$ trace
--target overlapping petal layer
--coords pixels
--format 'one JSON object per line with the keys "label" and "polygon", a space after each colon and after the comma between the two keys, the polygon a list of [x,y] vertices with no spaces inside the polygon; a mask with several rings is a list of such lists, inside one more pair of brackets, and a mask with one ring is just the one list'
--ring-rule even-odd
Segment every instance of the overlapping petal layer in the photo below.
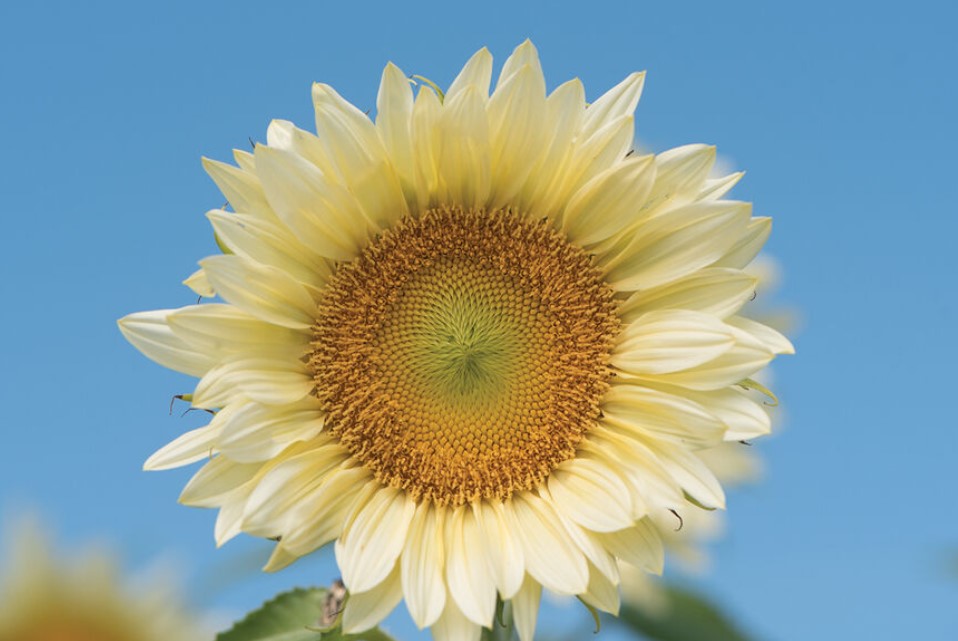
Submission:
{"label": "overlapping petal layer", "polygon": [[[695,451],[768,432],[765,412],[736,386],[792,347],[780,333],[736,314],[751,295],[755,281],[742,271],[768,237],[769,219],[752,217],[750,204],[722,199],[741,175],[710,178],[715,148],[695,144],[652,156],[633,157],[633,115],[645,77],[635,73],[589,105],[577,79],[548,93],[535,48],[527,41],[508,58],[490,94],[492,59],[485,49],[473,56],[443,97],[424,85],[416,94],[403,72],[390,63],[383,73],[374,122],[324,84],[314,86],[317,135],[277,120],[253,155],[238,152],[237,167],[207,160],[207,169],[234,209],[208,214],[219,239],[231,253],[205,259],[188,283],[197,293],[219,295],[224,302],[134,314],[119,321],[125,336],[146,355],[166,366],[200,378],[192,403],[217,412],[209,426],[184,435],[149,458],[148,469],[164,469],[210,457],[183,492],[183,503],[221,509],[216,534],[219,544],[241,532],[279,539],[268,569],[278,569],[332,540],[350,597],[344,617],[346,633],[375,626],[403,597],[414,620],[442,640],[477,638],[481,627],[491,626],[497,597],[512,602],[521,639],[532,639],[541,588],[580,597],[597,608],[616,611],[617,559],[656,573],[663,566],[658,524],[672,514],[725,504],[721,486]],[[540,485],[464,503],[429,502],[381,481],[360,453],[341,443],[318,393],[328,372],[311,370],[307,362],[316,349],[314,329],[332,278],[402,221],[438,208],[477,212],[511,211],[526,221],[543,221],[572,247],[589,254],[598,276],[614,297],[620,330],[609,354],[601,409],[568,458],[548,471]]]}

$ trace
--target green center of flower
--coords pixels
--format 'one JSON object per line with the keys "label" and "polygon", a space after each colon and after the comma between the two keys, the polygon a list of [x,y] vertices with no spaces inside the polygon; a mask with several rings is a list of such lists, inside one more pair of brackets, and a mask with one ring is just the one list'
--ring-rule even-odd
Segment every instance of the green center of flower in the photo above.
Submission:
{"label": "green center of flower", "polygon": [[609,353],[619,326],[613,295],[585,254],[543,222],[528,222],[512,211],[468,211],[448,207],[405,220],[372,243],[356,260],[339,267],[324,293],[309,361],[316,383],[316,393],[327,409],[329,430],[383,483],[404,489],[417,499],[455,505],[483,498],[506,498],[517,490],[534,488],[562,461],[574,456],[577,444],[599,414],[599,402],[607,387]]}

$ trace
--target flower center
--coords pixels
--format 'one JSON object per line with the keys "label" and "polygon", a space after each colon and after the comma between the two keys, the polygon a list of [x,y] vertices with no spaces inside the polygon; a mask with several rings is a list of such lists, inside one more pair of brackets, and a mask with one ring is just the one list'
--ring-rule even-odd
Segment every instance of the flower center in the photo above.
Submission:
{"label": "flower center", "polygon": [[570,244],[545,222],[529,222],[510,210],[485,211],[443,207],[403,221],[370,244],[358,258],[339,267],[326,288],[315,325],[309,364],[316,383],[316,396],[326,405],[328,428],[382,483],[407,490],[415,499],[455,505],[484,498],[505,499],[516,491],[536,487],[559,463],[574,456],[578,442],[599,415],[599,403],[607,387],[609,356],[619,325],[613,294],[582,249]]}

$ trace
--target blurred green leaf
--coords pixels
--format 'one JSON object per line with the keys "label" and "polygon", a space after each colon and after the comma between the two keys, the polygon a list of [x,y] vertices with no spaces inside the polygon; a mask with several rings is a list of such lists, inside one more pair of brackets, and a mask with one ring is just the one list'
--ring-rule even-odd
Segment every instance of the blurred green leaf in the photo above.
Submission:
{"label": "blurred green leaf", "polygon": [[644,638],[656,641],[755,641],[754,637],[746,634],[725,614],[718,607],[703,596],[687,590],[673,586],[662,586],[667,599],[668,607],[647,610],[631,604],[624,604],[620,612],[619,622],[639,634]]}

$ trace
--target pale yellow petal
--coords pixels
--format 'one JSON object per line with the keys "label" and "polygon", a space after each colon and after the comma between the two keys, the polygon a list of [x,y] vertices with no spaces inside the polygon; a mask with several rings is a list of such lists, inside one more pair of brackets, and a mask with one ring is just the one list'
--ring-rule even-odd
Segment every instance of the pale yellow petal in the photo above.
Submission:
{"label": "pale yellow petal", "polygon": [[447,511],[427,503],[420,503],[412,520],[400,559],[402,579],[402,587],[407,607],[413,620],[420,629],[433,625],[442,613],[446,603],[447,590],[444,578],[445,540],[443,516]]}
{"label": "pale yellow petal", "polygon": [[606,280],[615,290],[628,291],[651,288],[681,278],[713,263],[726,253],[744,235],[752,207],[747,203],[719,201],[697,203],[662,214],[640,225],[626,248],[617,255],[599,257],[605,264]]}
{"label": "pale yellow petal", "polygon": [[403,593],[398,564],[385,580],[370,590],[363,592],[351,592],[345,604],[342,621],[342,632],[349,635],[363,632],[376,626],[402,601]]}
{"label": "pale yellow petal", "polygon": [[511,599],[521,587],[525,571],[525,566],[521,544],[510,528],[501,503],[497,501],[482,501],[472,505],[482,531],[482,541],[486,556],[489,558],[498,591],[503,599]]}
{"label": "pale yellow petal", "polygon": [[523,547],[523,554],[528,572],[545,587],[560,594],[580,594],[586,589],[588,582],[588,571],[585,557],[582,552],[570,539],[562,523],[552,507],[544,500],[528,492],[520,492],[504,503],[506,515],[512,521],[514,530]]}
{"label": "pale yellow petal", "polygon": [[125,338],[144,355],[163,366],[194,376],[202,376],[216,365],[218,352],[203,352],[174,334],[167,321],[169,314],[176,310],[157,310],[130,314],[119,320],[118,325]]}
{"label": "pale yellow petal", "polygon": [[723,318],[735,313],[755,294],[756,278],[739,270],[724,268],[705,268],[679,279],[651,288],[637,291],[619,306],[618,313],[624,323],[630,323],[646,312],[664,309],[683,309],[702,312]]}
{"label": "pale yellow petal", "polygon": [[232,305],[211,303],[180,308],[168,315],[169,326],[176,335],[196,349],[207,353],[236,354],[256,352],[301,354],[307,352],[310,336],[308,332],[279,326],[260,319]]}
{"label": "pale yellow petal", "polygon": [[287,150],[259,145],[256,149],[257,171],[262,181],[267,198],[277,214],[299,239],[319,255],[336,260],[349,260],[355,257],[367,241],[370,225],[354,196],[342,185],[327,178],[317,167],[300,156]]}
{"label": "pale yellow petal", "polygon": [[264,321],[296,330],[308,329],[315,321],[316,303],[304,286],[283,271],[271,266],[263,265],[237,255],[221,255],[206,258],[200,262],[210,281],[221,297],[231,304]]}
{"label": "pale yellow petal", "polygon": [[259,464],[243,464],[237,463],[219,454],[204,465],[189,481],[179,497],[179,501],[184,504],[196,507],[217,507],[225,495],[251,480],[263,465]]}
{"label": "pale yellow petal", "polygon": [[415,502],[408,498],[403,492],[391,487],[384,487],[370,497],[366,505],[361,508],[336,545],[336,556],[346,587],[352,591],[361,592],[371,589],[386,578],[404,546],[408,528],[415,510]]}
{"label": "pale yellow petal", "polygon": [[446,559],[445,564],[448,589],[462,613],[473,622],[481,626],[490,627],[495,611],[497,592],[489,561],[483,553],[484,546],[480,529],[472,510],[467,506],[458,506],[446,521]]}
{"label": "pale yellow petal", "polygon": [[493,58],[487,48],[483,47],[470,58],[445,93],[445,98],[447,102],[457,98],[463,93],[471,89],[484,98],[488,96],[492,73]]}
{"label": "pale yellow petal", "polygon": [[745,268],[759,253],[770,235],[772,224],[772,219],[767,217],[755,217],[749,221],[744,232],[734,245],[727,249],[721,257],[713,263],[713,267],[723,267],[739,269]]}
{"label": "pale yellow petal", "polygon": [[325,284],[331,272],[329,262],[305,246],[283,225],[249,215],[231,213],[220,210],[214,210],[207,213],[218,239],[234,253],[262,264],[279,268],[300,282],[311,287],[320,288]]}
{"label": "pale yellow petal", "polygon": [[612,470],[598,462],[580,456],[562,463],[553,470],[548,479],[548,489],[558,511],[581,526],[597,532],[618,530],[629,526],[633,521],[629,492],[625,484]]}
{"label": "pale yellow petal", "polygon": [[157,451],[147,459],[143,466],[144,470],[153,471],[170,469],[187,465],[212,456],[216,441],[221,431],[221,426],[208,425],[185,433]]}
{"label": "pale yellow petal", "polygon": [[587,246],[609,238],[636,221],[655,178],[654,156],[633,157],[597,175],[574,194],[564,211],[562,218],[563,229],[570,240],[580,246]]}
{"label": "pale yellow petal", "polygon": [[711,361],[735,346],[735,339],[731,330],[717,318],[707,314],[685,310],[660,310],[646,313],[624,329],[610,361],[614,366],[625,372],[636,375],[652,375],[685,370]]}
{"label": "pale yellow petal", "polygon": [[483,98],[476,89],[469,87],[444,104],[438,125],[440,142],[438,166],[448,204],[457,204],[467,208],[482,206],[488,199],[491,187],[491,167],[488,117]]}
{"label": "pale yellow petal", "polygon": [[541,597],[542,585],[530,576],[526,575],[521,587],[512,600],[514,620],[520,641],[533,641]]}
{"label": "pale yellow petal", "polygon": [[193,394],[193,406],[209,409],[223,407],[238,395],[243,395],[257,402],[272,405],[293,403],[306,397],[316,384],[307,373],[304,364],[296,359],[256,356],[248,358],[238,358],[227,361],[210,370],[199,382]]}

